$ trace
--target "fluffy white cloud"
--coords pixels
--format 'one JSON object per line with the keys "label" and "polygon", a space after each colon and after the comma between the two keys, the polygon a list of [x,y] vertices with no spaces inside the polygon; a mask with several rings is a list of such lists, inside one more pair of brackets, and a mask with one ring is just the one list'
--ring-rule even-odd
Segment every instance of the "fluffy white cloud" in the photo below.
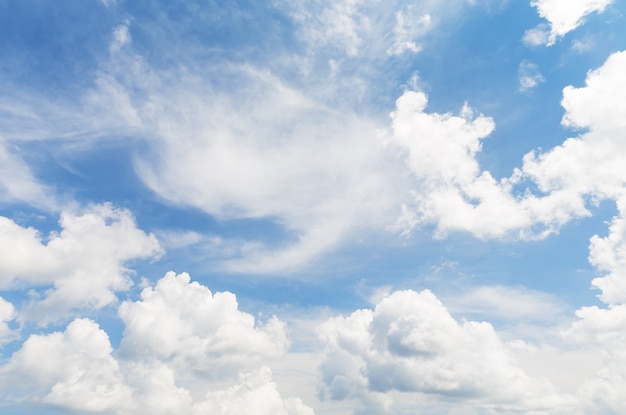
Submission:
{"label": "fluffy white cloud", "polygon": [[138,229],[130,212],[106,204],[93,206],[80,214],[66,212],[62,214],[59,223],[62,229],[59,233],[53,232],[45,239],[33,228],[25,228],[4,217],[0,217],[0,249],[4,254],[0,260],[0,287],[5,288],[21,286],[52,287],[33,299],[20,315],[21,319],[33,319],[43,324],[66,315],[76,308],[100,308],[117,300],[115,292],[128,289],[132,284],[129,271],[124,265],[127,261],[137,258],[157,257],[161,252],[158,242],[153,235],[149,235]]}
{"label": "fluffy white cloud", "polygon": [[621,104],[622,97],[626,90],[626,82],[621,75],[626,69],[626,52],[619,52],[610,56],[602,67],[588,74],[585,87],[579,88],[569,86],[564,89],[562,104],[566,111],[563,120],[563,125],[587,130],[578,137],[567,139],[564,143],[542,154],[531,152],[524,157],[523,174],[536,183],[542,192],[554,194],[559,193],[566,195],[568,199],[581,201],[586,194],[596,200],[611,199],[616,200],[623,194],[626,175],[621,168],[626,157],[626,150],[622,144],[622,133],[625,123],[626,111]]}
{"label": "fluffy white cloud", "polygon": [[107,335],[95,322],[85,319],[76,319],[62,332],[56,332],[45,335],[31,335],[9,361],[0,371],[3,389],[10,396],[12,392],[25,395],[30,399],[60,406],[67,409],[88,412],[108,412],[130,405],[132,401],[132,391],[123,381],[118,362],[111,356],[112,349]]}
{"label": "fluffy white cloud", "polygon": [[618,414],[623,413],[626,409],[626,405],[621,397],[626,386],[626,340],[623,333],[626,329],[626,304],[616,304],[603,308],[595,306],[583,307],[576,312],[578,318],[564,334],[565,338],[579,347],[591,351],[602,357],[602,367],[593,375],[588,377],[578,388],[577,395],[584,413],[595,413]]}
{"label": "fluffy white cloud", "polygon": [[[559,39],[582,24],[586,16],[594,12],[602,12],[614,0],[532,0],[531,5],[537,8],[539,15],[547,20],[550,24],[550,28],[549,32],[541,27],[536,28],[526,32],[524,39],[528,44],[535,45],[543,44],[552,45]],[[545,35],[538,36],[539,33],[545,33]]]}
{"label": "fluffy white cloud", "polygon": [[154,288],[144,288],[140,301],[121,303],[119,314],[125,324],[124,336],[120,348],[120,353],[129,358],[154,358],[166,362],[181,373],[190,372],[201,373],[206,377],[218,378],[233,367],[239,372],[245,367],[255,367],[259,362],[284,354],[288,345],[284,324],[274,317],[261,325],[257,325],[252,315],[239,311],[236,297],[229,292],[213,293],[206,287],[191,281],[189,275],[170,272],[157,282]]}
{"label": "fluffy white cloud", "polygon": [[497,181],[486,171],[482,171],[476,159],[477,154],[481,148],[481,140],[489,135],[495,128],[493,120],[482,115],[475,117],[473,111],[465,104],[459,115],[431,113],[425,112],[427,97],[423,92],[406,92],[396,101],[396,109],[392,114],[392,131],[390,141],[406,152],[409,168],[415,177],[413,202],[404,206],[404,213],[397,225],[406,232],[423,223],[433,223],[437,225],[437,236],[445,236],[449,231],[464,230],[482,238],[513,236],[528,238],[545,236],[573,217],[587,215],[584,203],[568,194],[554,193],[541,198],[528,193],[522,196],[514,196],[513,187],[520,179],[521,172],[517,172],[510,178]]}
{"label": "fluffy white cloud", "polygon": [[612,222],[609,228],[609,233],[606,237],[602,238],[597,235],[592,237],[589,249],[589,262],[600,271],[606,273],[604,276],[596,278],[592,281],[593,285],[601,290],[599,297],[602,301],[608,304],[626,304],[626,219],[623,217],[626,213],[626,196],[618,201],[619,215],[613,218]]}
{"label": "fluffy white cloud", "polygon": [[[571,219],[590,215],[588,207],[602,200],[618,200],[623,193],[626,181],[623,166],[626,155],[621,140],[626,114],[620,98],[626,93],[626,83],[621,75],[626,69],[626,52],[619,52],[610,56],[602,67],[588,74],[585,87],[579,88],[569,86],[564,89],[562,104],[566,111],[562,121],[565,126],[586,130],[580,136],[568,139],[562,144],[542,153],[533,151],[524,156],[522,169],[515,169],[510,177],[497,181],[486,171],[481,170],[476,158],[481,146],[481,141],[494,130],[493,120],[483,116],[474,117],[469,107],[465,106],[459,115],[430,113],[425,112],[427,98],[422,92],[408,92],[398,99],[395,110],[392,114],[392,142],[407,151],[408,164],[417,181],[414,202],[404,206],[404,214],[400,220],[401,228],[407,230],[423,223],[436,223],[439,236],[451,230],[466,230],[479,237],[500,237],[510,235],[525,238],[542,237],[557,230]],[[527,185],[536,186],[538,191],[529,189]]]}
{"label": "fluffy white cloud", "polygon": [[262,325],[256,324],[254,317],[239,310],[234,295],[227,293],[212,293],[205,287],[190,280],[188,274],[169,273],[153,287],[144,289],[141,301],[123,303],[118,310],[126,326],[120,348],[114,352],[107,334],[93,320],[75,319],[64,331],[40,335],[31,335],[0,370],[0,381],[3,402],[18,401],[51,405],[61,410],[82,413],[101,412],[118,415],[126,415],[148,410],[152,414],[167,414],[176,413],[186,415],[214,414],[259,415],[312,415],[313,411],[298,398],[282,398],[268,368],[262,363],[283,355],[286,350],[285,324],[274,318]]}
{"label": "fluffy white cloud", "polygon": [[[343,399],[370,394],[396,391],[419,394],[413,397],[419,401],[419,396],[445,396],[453,402],[456,396],[474,402],[474,407],[495,412],[519,411],[549,413],[551,409],[561,407],[553,413],[566,413],[563,408],[570,405],[570,401],[555,394],[550,383],[544,379],[534,379],[525,374],[515,363],[513,355],[499,338],[490,324],[471,321],[458,323],[430,291],[417,292],[409,291],[394,292],[378,304],[374,310],[359,310],[347,317],[335,317],[319,327],[319,333],[326,346],[326,357],[321,367],[323,393],[334,399]],[[386,413],[385,406],[392,408],[388,403],[372,413]]]}

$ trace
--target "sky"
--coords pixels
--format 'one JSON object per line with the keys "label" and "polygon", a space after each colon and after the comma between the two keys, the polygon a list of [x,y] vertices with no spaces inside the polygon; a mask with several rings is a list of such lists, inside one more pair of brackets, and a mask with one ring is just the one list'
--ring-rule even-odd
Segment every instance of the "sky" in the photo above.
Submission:
{"label": "sky", "polygon": [[626,93],[626,0],[292,0],[248,1],[0,0],[0,410],[3,414],[364,415],[626,414]]}

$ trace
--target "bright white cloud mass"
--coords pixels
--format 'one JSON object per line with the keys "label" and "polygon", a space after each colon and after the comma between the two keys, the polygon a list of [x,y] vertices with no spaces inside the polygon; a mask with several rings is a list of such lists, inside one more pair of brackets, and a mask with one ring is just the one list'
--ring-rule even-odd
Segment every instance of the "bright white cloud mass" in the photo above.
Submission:
{"label": "bright white cloud mass", "polygon": [[81,2],[0,2],[0,412],[11,414],[244,414],[248,415],[451,414],[621,414],[626,412],[626,216],[626,36],[623,0],[449,1],[196,1],[180,3],[85,0]]}

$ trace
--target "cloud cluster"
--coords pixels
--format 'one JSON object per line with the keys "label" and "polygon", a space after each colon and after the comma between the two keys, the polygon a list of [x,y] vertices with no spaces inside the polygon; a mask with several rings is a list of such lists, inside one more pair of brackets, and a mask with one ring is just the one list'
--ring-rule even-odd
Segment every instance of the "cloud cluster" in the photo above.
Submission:
{"label": "cloud cluster", "polygon": [[313,411],[296,398],[282,399],[271,377],[271,371],[263,363],[286,353],[285,325],[274,317],[263,324],[258,324],[252,315],[239,311],[234,295],[227,293],[212,293],[205,287],[191,281],[187,274],[168,273],[153,287],[145,288],[139,301],[124,302],[118,310],[125,327],[120,349],[114,352],[107,334],[96,322],[88,319],[75,319],[61,332],[31,335],[0,370],[0,378],[5,402],[16,398],[51,405],[61,410],[81,413],[102,412],[113,414],[131,414],[141,410],[156,414],[197,414],[312,415]]}
{"label": "cloud cluster", "polygon": [[284,324],[274,317],[261,326],[257,327],[253,316],[238,310],[238,305],[234,295],[226,292],[212,294],[209,289],[195,282],[191,282],[188,274],[176,274],[169,272],[152,288],[144,288],[140,301],[122,303],[119,308],[119,315],[125,325],[124,337],[120,346],[120,353],[126,357],[143,358],[151,357],[167,363],[181,373],[197,373],[207,377],[218,378],[231,367],[236,368],[236,372],[247,366],[252,366],[268,358],[274,358],[286,353],[287,343]]}
{"label": "cloud cluster", "polygon": [[138,229],[129,211],[115,208],[109,204],[91,206],[80,213],[63,212],[59,222],[62,231],[52,233],[44,238],[33,227],[26,228],[5,217],[0,217],[0,249],[4,254],[0,260],[0,288],[38,287],[46,290],[31,299],[30,303],[19,312],[21,320],[33,320],[43,325],[58,318],[67,316],[78,309],[98,309],[117,301],[116,292],[126,290],[131,287],[130,270],[124,266],[131,259],[158,257],[162,251],[155,236]]}
{"label": "cloud cluster", "polygon": [[621,74],[626,68],[626,52],[618,52],[611,55],[601,68],[588,73],[585,87],[577,88],[569,86],[564,89],[562,104],[566,111],[562,121],[564,125],[581,131],[580,136],[567,139],[564,143],[544,153],[531,152],[524,157],[523,174],[537,184],[540,191],[549,194],[562,194],[565,199],[582,203],[585,197],[590,197],[594,201],[610,199],[618,200],[624,192],[626,177],[621,166],[626,156],[621,140],[625,111],[620,102],[622,94],[626,91],[626,84]]}
{"label": "cloud cluster", "polygon": [[[281,244],[260,240],[224,241],[232,255],[219,264],[228,271],[267,273],[291,271],[341,243],[349,235],[364,229],[399,229],[406,234],[423,223],[436,224],[436,237],[461,229],[482,238],[540,238],[554,232],[572,219],[590,215],[589,202],[615,197],[616,191],[608,190],[611,181],[619,190],[623,185],[612,164],[620,162],[621,150],[594,144],[595,133],[611,136],[623,117],[615,102],[622,88],[619,74],[624,65],[621,53],[613,54],[601,68],[589,74],[586,88],[564,88],[564,125],[592,131],[544,153],[532,152],[524,157],[523,166],[507,178],[497,179],[481,168],[477,160],[482,141],[496,129],[494,121],[464,105],[458,115],[426,112],[427,96],[419,91],[404,92],[391,115],[391,127],[351,112],[332,108],[307,91],[294,86],[274,73],[248,65],[232,64],[227,67],[206,67],[199,71],[224,82],[214,83],[188,72],[156,72],[134,52],[125,26],[115,30],[111,62],[100,72],[95,87],[85,96],[88,109],[116,108],[109,112],[111,127],[135,129],[150,140],[151,152],[137,159],[137,171],[147,186],[169,202],[195,207],[219,219],[271,219],[283,235]],[[534,65],[524,61],[520,67],[521,89],[530,89],[543,79]],[[346,2],[343,15],[353,15],[364,6],[357,2]],[[589,176],[590,166],[605,166],[606,177]],[[415,16],[420,15],[415,9],[405,10]]]}
{"label": "cloud cluster", "polygon": [[415,179],[412,202],[403,206],[403,214],[398,223],[399,228],[408,233],[415,227],[425,223],[436,224],[436,236],[442,237],[452,231],[465,231],[481,238],[499,238],[511,236],[522,238],[544,237],[574,217],[588,215],[584,202],[557,192],[540,197],[528,192],[517,196],[514,189],[525,173],[516,170],[510,178],[497,180],[487,171],[481,170],[476,157],[481,148],[481,140],[489,135],[495,128],[493,120],[482,115],[475,117],[472,109],[466,104],[458,115],[431,113],[426,112],[427,96],[420,92],[407,92],[396,102],[396,109],[392,114],[392,142],[406,152],[407,164]]}
{"label": "cloud cluster", "polygon": [[[576,189],[591,180],[562,169],[569,165],[576,147],[586,146],[586,135],[569,141],[545,154],[529,153],[524,159],[524,165],[509,178],[497,179],[478,165],[477,157],[482,141],[492,133],[496,124],[489,117],[477,115],[466,104],[457,115],[426,112],[427,98],[421,91],[408,91],[398,98],[389,129],[384,120],[375,120],[329,104],[311,89],[295,86],[279,74],[247,64],[205,65],[201,68],[191,63],[160,72],[134,51],[128,22],[114,28],[107,61],[98,72],[92,89],[83,96],[84,113],[77,118],[92,119],[84,128],[126,134],[145,139],[151,149],[136,159],[137,173],[148,187],[168,202],[198,208],[210,215],[225,220],[237,219],[272,220],[282,238],[279,243],[243,237],[233,241],[223,241],[231,255],[222,259],[220,266],[228,271],[267,273],[292,271],[338,245],[349,236],[361,230],[400,229],[406,234],[419,224],[435,223],[437,237],[461,229],[482,238],[522,237],[531,238],[548,236],[573,218],[590,215],[587,198],[606,198],[594,188]],[[401,7],[385,19],[374,6],[357,1],[344,1],[331,6],[322,2],[315,7],[289,6],[293,20],[324,48],[342,38],[348,54],[357,52],[366,30],[376,34],[383,25],[396,27],[396,39],[382,49],[398,52],[419,47],[414,38],[422,35],[436,15],[446,15],[438,2]],[[616,98],[614,80],[619,82],[620,56],[615,53],[600,70],[589,74],[588,87],[564,89],[565,125],[586,128],[589,117],[597,116],[592,129],[604,128],[620,119],[619,107],[597,97],[604,93]],[[520,88],[527,90],[543,80],[533,64],[526,62],[520,66]],[[41,200],[43,191],[25,169],[23,179],[34,186],[33,195],[11,196]],[[333,16],[329,21],[315,18],[318,14]],[[315,28],[312,22],[333,27]],[[619,151],[610,154],[617,163]]]}
{"label": "cloud cluster", "polygon": [[[512,353],[499,338],[489,323],[469,321],[460,323],[453,318],[437,298],[429,291],[416,292],[408,290],[394,292],[377,304],[374,310],[365,309],[356,311],[347,317],[336,317],[329,320],[317,330],[326,346],[326,356],[321,368],[324,395],[332,399],[345,399],[368,395],[375,400],[377,393],[389,397],[391,391],[410,393],[419,401],[420,394],[445,396],[453,402],[458,399],[474,403],[474,407],[495,412],[520,411],[548,411],[559,406],[561,413],[565,413],[563,408],[571,404],[568,400],[555,394],[548,380],[532,378],[516,365]],[[392,403],[382,401],[377,413],[394,413]]]}
{"label": "cloud cluster", "polygon": [[436,223],[439,236],[453,230],[464,230],[482,238],[513,236],[524,238],[544,237],[572,219],[591,215],[589,208],[603,200],[618,200],[624,192],[626,180],[621,167],[626,157],[621,139],[625,116],[623,106],[619,104],[626,87],[621,73],[626,70],[626,52],[615,52],[599,69],[589,72],[585,86],[578,88],[571,86],[564,88],[562,104],[566,111],[563,117],[563,125],[581,131],[580,136],[567,139],[564,143],[544,152],[532,151],[524,156],[522,168],[515,170],[510,177],[497,180],[487,171],[481,170],[476,158],[481,146],[481,140],[489,135],[496,126],[492,120],[482,115],[475,117],[468,105],[464,106],[459,115],[431,113],[426,112],[427,96],[419,92],[407,92],[396,102],[396,109],[392,114],[392,141],[407,152],[408,166],[417,180],[414,202],[405,206],[400,225],[405,231],[424,223]]}

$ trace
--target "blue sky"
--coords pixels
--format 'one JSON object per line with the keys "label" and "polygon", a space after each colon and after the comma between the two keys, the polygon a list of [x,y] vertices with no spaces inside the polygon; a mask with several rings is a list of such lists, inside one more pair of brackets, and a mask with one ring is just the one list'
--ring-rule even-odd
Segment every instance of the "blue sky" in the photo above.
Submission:
{"label": "blue sky", "polygon": [[624,414],[626,388],[626,196],[625,151],[626,36],[623,0],[288,1],[127,2],[122,0],[40,1],[0,1],[0,406],[3,413],[18,414],[250,414],[254,415],[475,414]]}

